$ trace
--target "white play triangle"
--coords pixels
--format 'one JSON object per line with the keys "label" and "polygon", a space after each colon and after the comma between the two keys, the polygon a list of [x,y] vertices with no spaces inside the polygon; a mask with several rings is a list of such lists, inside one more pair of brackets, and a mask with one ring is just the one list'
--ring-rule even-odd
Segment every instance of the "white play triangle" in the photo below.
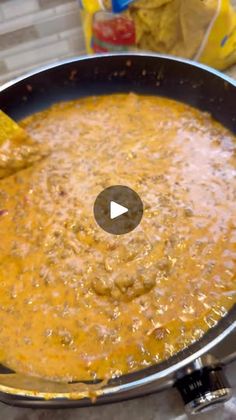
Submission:
{"label": "white play triangle", "polygon": [[110,204],[110,217],[112,220],[128,212],[129,210],[129,209],[113,201],[111,201]]}

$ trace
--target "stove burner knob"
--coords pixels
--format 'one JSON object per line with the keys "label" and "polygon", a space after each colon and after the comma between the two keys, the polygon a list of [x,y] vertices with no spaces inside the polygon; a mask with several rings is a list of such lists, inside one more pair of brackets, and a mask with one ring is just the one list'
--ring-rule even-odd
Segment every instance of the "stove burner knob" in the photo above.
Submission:
{"label": "stove burner knob", "polygon": [[176,381],[175,385],[181,395],[185,405],[185,408],[188,414],[195,414],[209,410],[217,404],[226,402],[231,397],[232,393],[230,386],[225,376],[221,367],[211,367],[207,366],[199,370],[196,370],[184,376]]}

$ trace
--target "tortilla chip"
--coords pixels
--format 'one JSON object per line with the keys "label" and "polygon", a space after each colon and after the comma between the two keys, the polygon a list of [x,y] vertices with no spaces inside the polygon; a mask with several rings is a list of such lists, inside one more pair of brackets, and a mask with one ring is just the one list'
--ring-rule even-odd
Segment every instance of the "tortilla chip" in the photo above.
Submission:
{"label": "tortilla chip", "polygon": [[136,1],[132,4],[131,4],[130,8],[151,9],[155,9],[160,7],[170,2],[175,1],[173,0],[138,0],[140,1]]}

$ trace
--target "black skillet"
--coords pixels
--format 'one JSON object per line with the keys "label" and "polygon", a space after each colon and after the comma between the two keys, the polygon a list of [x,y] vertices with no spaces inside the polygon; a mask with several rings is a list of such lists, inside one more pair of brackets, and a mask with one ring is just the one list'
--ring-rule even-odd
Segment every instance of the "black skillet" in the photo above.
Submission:
{"label": "black skillet", "polygon": [[[84,96],[106,94],[118,92],[134,92],[164,96],[182,101],[204,111],[210,112],[214,118],[236,134],[236,83],[226,76],[205,66],[184,60],[151,54],[114,54],[76,58],[52,66],[48,66],[4,85],[0,90],[0,108],[13,118],[18,120],[43,109],[56,102],[65,101]],[[96,403],[109,403],[139,396],[176,385],[179,389],[186,404],[191,412],[197,412],[214,403],[226,400],[230,395],[230,388],[222,374],[222,364],[210,356],[204,357],[227,336],[236,327],[236,307],[235,305],[221,321],[206,333],[202,339],[162,363],[113,380],[102,389]],[[0,400],[10,404],[32,407],[68,407],[83,406],[92,404],[86,393],[76,390],[76,384],[56,384],[16,374],[2,367],[0,378]]]}

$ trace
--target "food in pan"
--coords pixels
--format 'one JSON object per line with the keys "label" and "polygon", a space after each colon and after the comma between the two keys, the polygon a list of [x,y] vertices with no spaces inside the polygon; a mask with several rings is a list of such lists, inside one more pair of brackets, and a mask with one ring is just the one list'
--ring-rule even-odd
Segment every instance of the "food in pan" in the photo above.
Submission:
{"label": "food in pan", "polygon": [[36,144],[24,130],[14,121],[2,111],[0,109],[0,179],[3,178],[31,165],[44,157],[48,154],[47,146],[42,144]]}
{"label": "food in pan", "polygon": [[[86,98],[55,105],[22,121],[21,125],[39,145],[46,144],[50,151],[49,155],[27,168],[0,180],[0,347],[1,363],[16,371],[60,381],[109,378],[144,368],[168,358],[200,338],[223,317],[236,301],[236,280],[235,276],[236,248],[236,145],[234,136],[207,114],[175,101],[164,98],[138,95],[130,93]],[[114,236],[103,231],[96,223],[93,216],[93,204],[98,194],[106,187],[117,184],[128,186],[137,192],[143,200],[144,214],[140,225],[127,235]]]}

